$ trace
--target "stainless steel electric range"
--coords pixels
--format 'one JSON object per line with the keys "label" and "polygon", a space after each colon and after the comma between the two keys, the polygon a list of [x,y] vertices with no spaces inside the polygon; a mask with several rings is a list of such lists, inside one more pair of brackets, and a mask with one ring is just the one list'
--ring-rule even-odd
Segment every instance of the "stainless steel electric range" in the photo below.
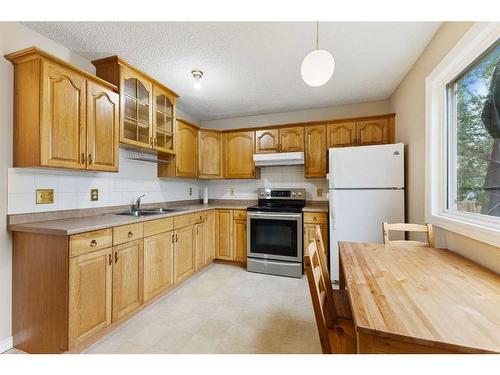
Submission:
{"label": "stainless steel electric range", "polygon": [[305,205],[305,189],[258,189],[258,204],[248,208],[247,221],[247,271],[254,272],[301,278],[303,271],[302,261],[303,247],[303,222],[302,211]]}

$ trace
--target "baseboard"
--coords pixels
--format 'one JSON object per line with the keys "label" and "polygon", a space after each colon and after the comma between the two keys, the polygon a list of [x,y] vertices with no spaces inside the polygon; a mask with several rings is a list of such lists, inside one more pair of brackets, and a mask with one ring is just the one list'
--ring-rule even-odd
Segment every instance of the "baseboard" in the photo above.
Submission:
{"label": "baseboard", "polygon": [[13,347],[13,337],[11,336],[9,337],[4,339],[0,341],[0,353],[4,353],[5,352]]}

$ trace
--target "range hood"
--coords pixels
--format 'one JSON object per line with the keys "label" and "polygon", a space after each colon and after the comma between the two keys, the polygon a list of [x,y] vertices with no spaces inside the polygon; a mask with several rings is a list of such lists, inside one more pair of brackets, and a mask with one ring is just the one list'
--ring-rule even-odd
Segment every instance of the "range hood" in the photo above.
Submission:
{"label": "range hood", "polygon": [[286,152],[282,153],[255,154],[252,156],[256,166],[269,166],[292,165],[304,165],[304,152]]}

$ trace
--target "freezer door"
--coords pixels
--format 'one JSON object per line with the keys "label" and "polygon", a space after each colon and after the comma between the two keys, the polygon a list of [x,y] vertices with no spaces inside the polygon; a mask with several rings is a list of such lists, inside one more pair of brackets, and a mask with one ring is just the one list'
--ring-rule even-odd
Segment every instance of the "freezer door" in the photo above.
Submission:
{"label": "freezer door", "polygon": [[401,142],[397,144],[340,148],[333,148],[329,149],[329,183],[331,189],[346,188],[404,188],[404,146]]}
{"label": "freezer door", "polygon": [[[338,280],[339,275],[338,246],[337,241],[344,241],[383,243],[382,223],[385,221],[391,223],[404,222],[404,190],[335,190],[330,192],[330,252],[331,276],[332,280]],[[390,239],[404,239],[396,234]]]}

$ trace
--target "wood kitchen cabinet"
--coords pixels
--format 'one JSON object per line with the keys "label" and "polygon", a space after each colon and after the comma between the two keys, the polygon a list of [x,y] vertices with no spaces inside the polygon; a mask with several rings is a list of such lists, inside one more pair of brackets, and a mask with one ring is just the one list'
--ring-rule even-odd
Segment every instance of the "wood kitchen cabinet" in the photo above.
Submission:
{"label": "wood kitchen cabinet", "polygon": [[316,226],[319,225],[321,232],[324,245],[327,252],[326,257],[327,255],[328,262],[330,262],[329,253],[328,223],[328,212],[305,212],[303,215],[304,225],[304,237],[303,242],[304,246],[304,250],[306,250],[309,242],[315,240],[315,234]]}
{"label": "wood kitchen cabinet", "polygon": [[196,223],[194,227],[194,234],[195,238],[194,242],[195,246],[195,269],[198,270],[204,267],[206,263],[206,234],[205,221],[201,221],[203,222]]}
{"label": "wood kitchen cabinet", "polygon": [[247,259],[247,212],[244,210],[233,210],[233,238],[234,260],[238,262],[242,262],[246,263]]}
{"label": "wood kitchen cabinet", "polygon": [[190,276],[194,272],[195,266],[195,258],[193,238],[193,224],[177,229],[174,232],[175,239],[174,254],[174,282],[178,282]]}
{"label": "wood kitchen cabinet", "polygon": [[309,177],[322,178],[326,177],[327,169],[327,159],[328,155],[326,146],[327,140],[327,128],[325,124],[320,125],[308,126],[305,129],[305,177]]}
{"label": "wood kitchen cabinet", "polygon": [[203,179],[212,179],[223,178],[222,153],[222,134],[220,131],[216,131],[204,129],[200,129],[198,133],[198,178]]}
{"label": "wood kitchen cabinet", "polygon": [[215,253],[216,245],[215,247],[216,237],[216,227],[215,222],[216,224],[215,214],[216,216],[215,210],[211,210],[206,213],[205,232],[205,255],[206,259],[205,262],[207,264],[215,259]]}
{"label": "wood kitchen cabinet", "polygon": [[[171,230],[164,233],[157,234],[144,239],[144,256],[143,287],[144,303],[172,286],[174,281],[173,276],[174,235],[174,232]],[[162,227],[167,229],[167,226]]]}
{"label": "wood kitchen cabinet", "polygon": [[14,66],[14,167],[43,167],[118,172],[118,130],[119,120],[117,88],[107,82],[64,62],[56,57],[34,47],[32,47],[5,56]]}
{"label": "wood kitchen cabinet", "polygon": [[332,123],[327,125],[328,143],[328,148],[339,147],[348,147],[356,145],[356,136],[357,138],[356,129],[356,122],[341,122],[339,123]]}
{"label": "wood kitchen cabinet", "polygon": [[251,178],[256,178],[258,171],[253,160],[254,146],[254,131],[237,131],[235,132],[227,132],[223,133],[224,174],[224,178],[236,178],[240,179]]}
{"label": "wood kitchen cabinet", "polygon": [[69,312],[68,337],[69,347],[73,347],[110,324],[112,319],[112,248],[107,248],[70,258],[69,265]]}
{"label": "wood kitchen cabinet", "polygon": [[304,151],[304,127],[300,126],[294,126],[292,127],[285,127],[277,129],[273,129],[255,130],[255,153],[264,153],[287,152]]}
{"label": "wood kitchen cabinet", "polygon": [[113,247],[113,278],[112,300],[113,304],[112,311],[112,320],[116,321],[134,310],[142,304],[143,298],[143,279],[143,243],[142,239],[123,244]]}
{"label": "wood kitchen cabinet", "polygon": [[176,138],[177,151],[175,156],[166,157],[167,160],[170,160],[170,163],[158,163],[158,177],[176,177],[195,178],[198,176],[197,172],[198,144],[198,128],[192,124],[180,119],[177,122]]}
{"label": "wood kitchen cabinet", "polygon": [[215,258],[225,260],[234,260],[232,236],[233,236],[233,210],[217,210],[215,223],[216,229],[215,228],[216,236],[216,253]]}
{"label": "wood kitchen cabinet", "polygon": [[117,86],[120,93],[120,142],[127,145],[157,151],[162,154],[174,154],[176,145],[174,140],[175,134],[175,109],[177,94],[155,79],[117,56],[111,56],[91,62],[96,68],[97,76]]}
{"label": "wood kitchen cabinet", "polygon": [[328,141],[328,147],[346,147],[372,145],[394,143],[395,133],[394,114],[389,115],[379,116],[372,118],[366,118],[354,119],[347,121],[335,121],[327,125]]}

